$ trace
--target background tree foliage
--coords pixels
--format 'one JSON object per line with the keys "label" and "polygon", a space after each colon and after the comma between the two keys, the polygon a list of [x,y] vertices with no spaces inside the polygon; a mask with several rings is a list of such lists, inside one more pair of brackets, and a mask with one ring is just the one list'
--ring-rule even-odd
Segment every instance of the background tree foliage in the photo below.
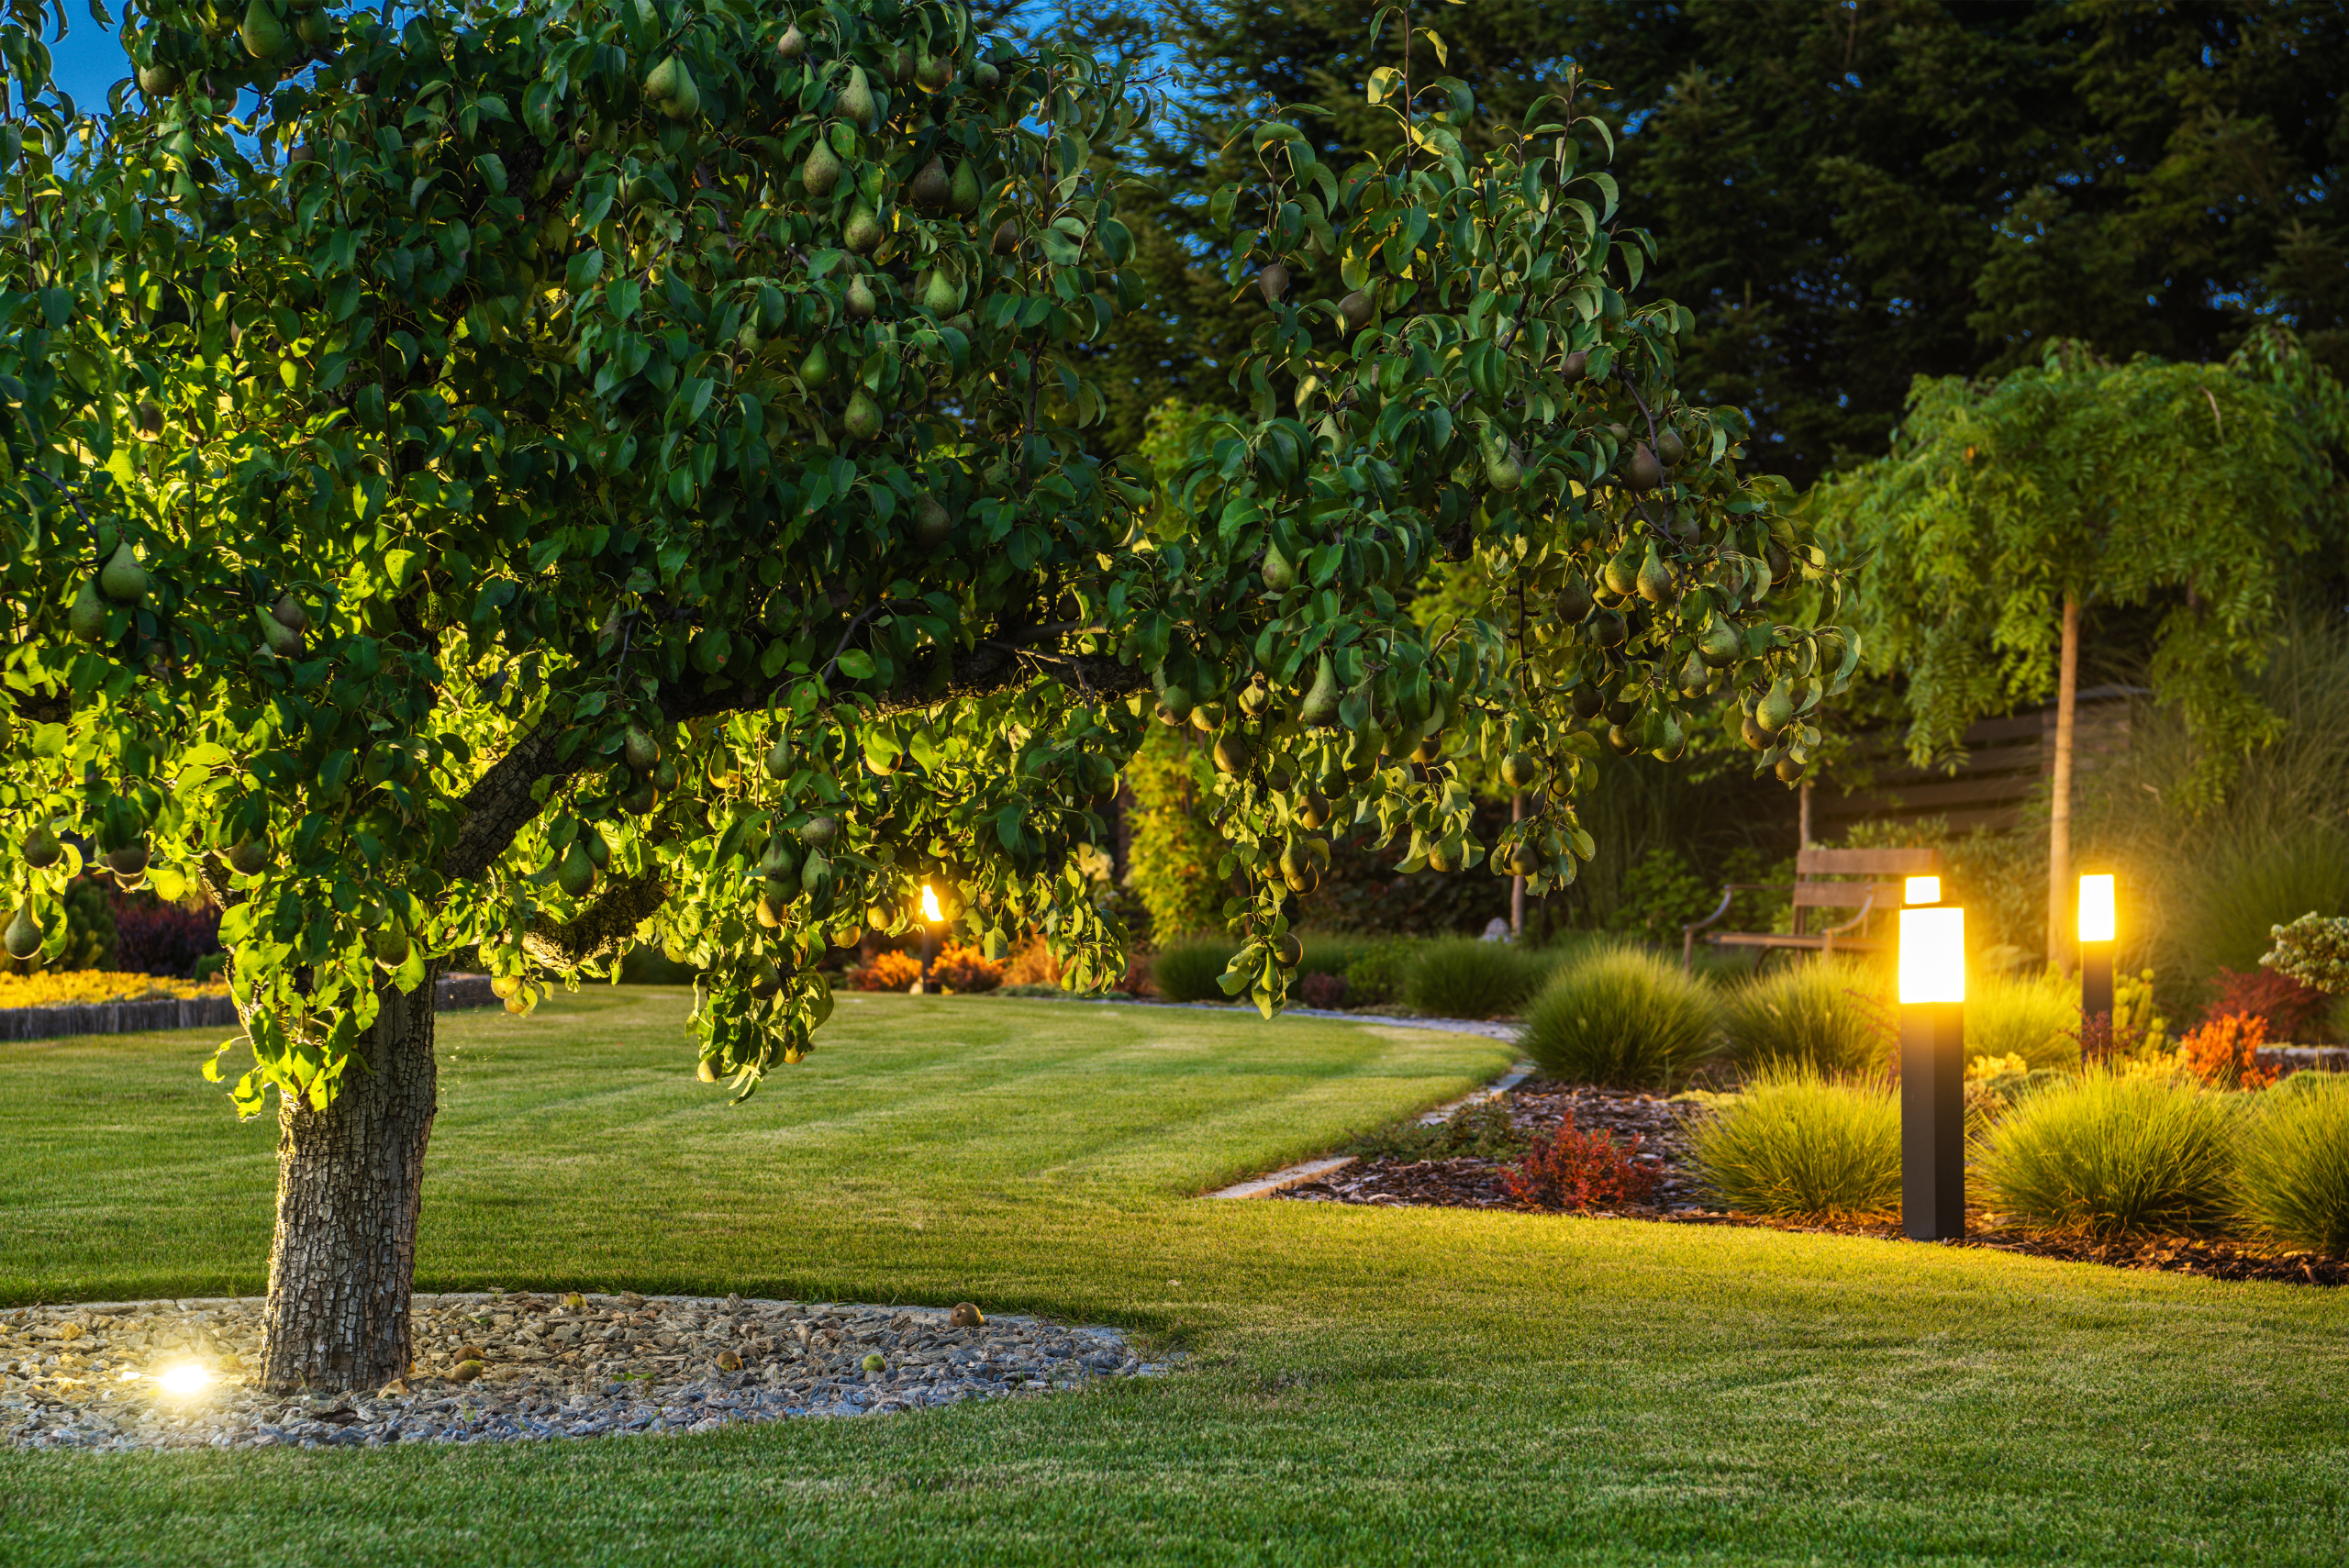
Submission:
{"label": "background tree foliage", "polygon": [[[1832,6],[1804,0],[1564,0],[1555,5],[1492,1],[1421,7],[1445,41],[1447,66],[1487,103],[1513,109],[1579,70],[1626,137],[1615,172],[1657,241],[1656,284],[1696,313],[1698,328],[1683,373],[1707,400],[1744,407],[1774,467],[1803,484],[1845,452],[1877,452],[1915,375],[1965,375],[2029,365],[2050,339],[2083,339],[2107,356],[2221,360],[2256,319],[2293,325],[2321,359],[2349,372],[2349,208],[2338,173],[2349,147],[2349,17],[2339,7],[2261,0],[2176,5],[2146,0],[1865,0]],[[1150,45],[1179,84],[1171,117],[1149,142],[1158,197],[1136,216],[1137,265],[1160,305],[1113,337],[1112,413],[1104,438],[1121,448],[1138,439],[1143,412],[1168,392],[1212,399],[1220,371],[1238,361],[1249,328],[1213,283],[1217,239],[1204,203],[1234,165],[1220,129],[1237,109],[1277,102],[1314,106],[1300,122],[1325,161],[1392,140],[1353,86],[1371,62],[1349,6],[1173,0],[1089,23],[1095,35]]]}

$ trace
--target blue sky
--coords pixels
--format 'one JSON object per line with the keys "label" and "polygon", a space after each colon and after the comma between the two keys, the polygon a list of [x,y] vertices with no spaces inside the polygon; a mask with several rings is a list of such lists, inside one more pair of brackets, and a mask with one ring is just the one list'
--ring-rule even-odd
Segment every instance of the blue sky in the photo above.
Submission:
{"label": "blue sky", "polygon": [[52,73],[58,84],[73,98],[77,108],[86,112],[104,108],[106,92],[114,83],[130,73],[128,63],[114,33],[93,21],[83,7],[68,4],[66,9],[70,19],[68,35],[61,40],[47,39],[52,57]]}

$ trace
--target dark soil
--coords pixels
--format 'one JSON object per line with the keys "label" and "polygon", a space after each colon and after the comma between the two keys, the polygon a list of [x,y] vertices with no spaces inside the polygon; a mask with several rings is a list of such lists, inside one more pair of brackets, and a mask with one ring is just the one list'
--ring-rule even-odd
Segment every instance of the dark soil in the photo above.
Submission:
{"label": "dark soil", "polygon": [[[1896,1218],[1794,1221],[1728,1213],[1708,1208],[1690,1168],[1690,1125],[1706,1112],[1695,1105],[1534,1078],[1499,1098],[1512,1131],[1527,1140],[1553,1133],[1570,1113],[1580,1130],[1605,1130],[1621,1143],[1641,1140],[1635,1157],[1659,1175],[1653,1203],[1587,1213],[1669,1223],[1766,1228],[1803,1233],[1853,1235],[1907,1242]],[[1993,1224],[1986,1214],[1969,1210],[1968,1234],[1959,1241],[1932,1244],[1978,1248],[2113,1267],[2187,1273],[2217,1280],[2253,1280],[2327,1286],[2349,1285],[2349,1261],[2303,1253],[2274,1254],[2213,1239],[2157,1236],[2103,1240],[2024,1230]],[[1530,1211],[1508,1195],[1503,1175],[1514,1156],[1447,1152],[1439,1140],[1422,1155],[1365,1152],[1353,1163],[1320,1178],[1283,1189],[1273,1196],[1293,1201]]]}

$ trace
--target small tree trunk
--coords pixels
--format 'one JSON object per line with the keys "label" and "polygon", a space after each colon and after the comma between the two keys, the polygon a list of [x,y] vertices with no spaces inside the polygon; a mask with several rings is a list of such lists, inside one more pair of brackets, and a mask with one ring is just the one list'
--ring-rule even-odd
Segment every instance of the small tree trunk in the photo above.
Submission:
{"label": "small tree trunk", "polygon": [[340,1094],[325,1112],[281,1101],[280,1178],[261,1376],[272,1390],[372,1390],[405,1374],[410,1363],[410,1306],[423,1162],[437,1106],[434,1046],[435,965],[417,993],[380,992],[380,1014],[342,1077]]}
{"label": "small tree trunk", "polygon": [[2052,761],[2049,881],[2047,917],[2047,962],[2060,971],[2069,971],[2072,954],[2067,922],[2073,895],[2071,865],[2071,805],[2079,635],[2079,602],[2068,592],[2064,599],[2054,757]]}
{"label": "small tree trunk", "polygon": [[[1510,929],[1513,939],[1521,940],[1523,935],[1526,893],[1526,878],[1520,873],[1512,876],[1511,897]],[[1524,806],[1523,794],[1520,792],[1512,795],[1512,823],[1523,821]]]}

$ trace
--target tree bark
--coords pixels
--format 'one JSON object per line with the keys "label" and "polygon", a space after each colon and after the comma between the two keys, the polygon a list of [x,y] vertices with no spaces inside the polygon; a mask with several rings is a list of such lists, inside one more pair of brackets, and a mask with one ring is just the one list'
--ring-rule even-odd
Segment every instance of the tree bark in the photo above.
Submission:
{"label": "tree bark", "polygon": [[2071,806],[2079,634],[2079,604],[2076,595],[2067,593],[2064,599],[2054,744],[2051,773],[2050,860],[2047,916],[2047,962],[2056,970],[2069,971],[2073,946],[2067,920],[2072,909],[2071,835]]}
{"label": "tree bark", "polygon": [[437,964],[416,993],[380,992],[381,1011],[345,1073],[335,1102],[323,1113],[281,1100],[278,1196],[261,1376],[272,1390],[372,1390],[406,1374],[410,1363],[410,1304],[424,1158],[437,1106],[434,1022]]}
{"label": "tree bark", "polygon": [[[1521,940],[1523,935],[1526,892],[1526,877],[1515,873],[1512,877],[1511,895],[1510,930],[1513,939]],[[1520,792],[1512,795],[1512,823],[1522,822],[1524,805],[1523,793]]]}

